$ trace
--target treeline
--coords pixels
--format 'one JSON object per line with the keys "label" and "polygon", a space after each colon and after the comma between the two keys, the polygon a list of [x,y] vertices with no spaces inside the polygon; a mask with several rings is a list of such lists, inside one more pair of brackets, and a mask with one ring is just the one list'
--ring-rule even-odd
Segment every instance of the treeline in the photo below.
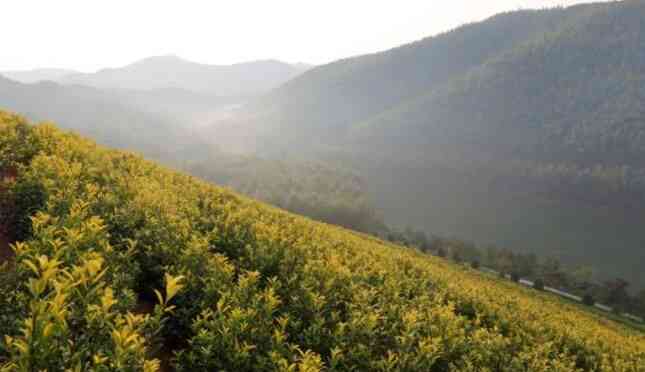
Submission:
{"label": "treeline", "polygon": [[187,172],[206,180],[229,187],[241,193],[297,214],[328,223],[371,234],[381,234],[387,231],[384,221],[372,206],[367,196],[366,184],[356,173],[322,164],[291,161],[269,160],[251,156],[238,156],[211,150],[207,155],[192,161],[186,161],[182,166]]}
{"label": "treeline", "polygon": [[629,291],[630,283],[622,278],[617,278],[600,282],[595,279],[595,269],[586,265],[573,266],[564,264],[558,259],[554,257],[548,257],[542,258],[532,253],[520,253],[505,249],[492,246],[484,247],[479,247],[473,243],[457,239],[434,236],[429,237],[423,232],[407,228],[402,231],[391,231],[382,237],[390,241],[408,246],[417,248],[423,252],[452,260],[458,263],[468,264],[477,270],[484,267],[497,271],[502,277],[510,276],[511,280],[516,281],[523,279],[532,281],[536,289],[542,290],[546,286],[554,288],[581,297],[584,303],[591,306],[597,303],[608,305],[618,314],[628,313],[645,318],[645,289],[635,294]]}
{"label": "treeline", "polygon": [[536,161],[518,160],[492,162],[471,171],[474,177],[489,178],[495,178],[495,187],[509,191],[518,190],[541,192],[560,199],[577,200],[597,205],[632,206],[645,204],[645,168],[636,166],[598,163],[588,164],[581,164],[572,162],[543,160]]}

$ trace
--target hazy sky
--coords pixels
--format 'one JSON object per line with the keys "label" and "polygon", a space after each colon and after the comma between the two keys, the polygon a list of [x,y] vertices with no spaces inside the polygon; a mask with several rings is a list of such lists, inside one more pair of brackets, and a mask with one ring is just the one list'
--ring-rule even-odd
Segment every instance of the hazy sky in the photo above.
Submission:
{"label": "hazy sky", "polygon": [[25,69],[40,67],[68,68],[91,71],[104,67],[117,67],[147,56],[167,54],[176,54],[190,60],[213,64],[226,64],[250,60],[274,58],[291,62],[326,63],[340,58],[383,50],[447,30],[464,23],[479,20],[502,11],[526,8],[539,8],[588,2],[577,0],[284,0],[80,0],[1,0],[2,16],[0,23],[0,70]]}

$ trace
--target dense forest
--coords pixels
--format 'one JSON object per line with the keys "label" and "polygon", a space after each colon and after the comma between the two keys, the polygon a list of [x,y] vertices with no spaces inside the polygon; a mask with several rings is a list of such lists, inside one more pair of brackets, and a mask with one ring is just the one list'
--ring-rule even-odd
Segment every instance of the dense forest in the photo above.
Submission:
{"label": "dense forest", "polygon": [[111,150],[49,124],[32,126],[16,115],[0,112],[0,170],[2,177],[3,224],[22,234],[13,246],[12,257],[0,265],[0,328],[5,336],[0,341],[0,370],[9,372],[42,370],[139,371],[272,371],[435,370],[439,371],[532,370],[641,372],[645,361],[645,339],[640,332],[606,320],[545,293],[520,287],[409,248],[385,242],[374,237],[306,219],[260,203],[182,173],[169,170],[129,152]]}
{"label": "dense forest", "polygon": [[[640,221],[645,202],[645,118],[642,104],[645,93],[645,1],[621,1],[551,9],[510,12],[384,52],[346,59],[313,69],[239,111],[235,120],[226,120],[242,144],[264,156],[283,157],[285,153],[352,166],[370,185],[370,197],[383,212],[387,223],[400,226],[411,225],[431,233],[459,236],[471,240],[559,257],[564,261],[598,266],[605,278],[623,274],[640,286],[645,285],[641,265],[645,238]],[[233,134],[223,138],[222,146],[236,142]],[[248,142],[248,133],[259,133]],[[313,145],[309,140],[313,135],[318,140]]]}
{"label": "dense forest", "polygon": [[200,154],[199,160],[187,161],[181,167],[191,174],[218,184],[228,186],[239,192],[283,209],[321,221],[372,234],[383,235],[388,230],[382,218],[373,207],[367,196],[367,186],[362,178],[350,171],[331,167],[318,163],[290,161],[269,160],[248,156],[238,156],[211,150],[208,155]]}

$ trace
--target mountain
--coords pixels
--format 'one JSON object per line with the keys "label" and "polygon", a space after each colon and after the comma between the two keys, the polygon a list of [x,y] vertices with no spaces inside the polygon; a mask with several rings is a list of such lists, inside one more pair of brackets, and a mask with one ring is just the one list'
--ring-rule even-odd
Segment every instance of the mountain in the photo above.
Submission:
{"label": "mountain", "polygon": [[549,32],[498,55],[448,83],[432,88],[418,96],[354,125],[352,135],[372,145],[376,142],[397,146],[397,141],[408,148],[413,145],[418,149],[445,144],[466,146],[502,156],[506,154],[533,160],[570,162],[584,166],[600,164],[645,167],[645,108],[642,101],[645,96],[645,53],[643,49],[645,2],[624,2],[619,4],[579,7],[576,22],[567,22]]}
{"label": "mountain", "polygon": [[[595,266],[601,277],[621,276],[645,286],[645,277],[637,262],[645,261],[645,234],[640,227],[645,201],[645,76],[645,1],[625,1],[540,10],[511,12],[380,53],[347,59],[314,68],[236,112],[235,117],[217,125],[228,125],[232,134],[223,138],[222,146],[232,145],[276,157],[302,156],[350,164],[366,178],[378,207],[384,211],[389,223],[422,227],[429,232],[458,236],[478,242],[559,257],[568,262]],[[250,139],[248,133],[259,133]]]}
{"label": "mountain", "polygon": [[469,371],[500,370],[586,372],[640,372],[645,362],[645,337],[637,330],[604,318],[587,308],[465,266],[335,226],[319,223],[269,206],[148,161],[132,153],[110,150],[72,133],[63,133],[54,126],[34,127],[14,115],[0,111],[0,175],[11,169],[16,177],[1,183],[6,192],[0,194],[0,225],[8,224],[26,232],[7,263],[0,265],[0,328],[4,336],[0,350],[0,370],[64,370],[81,369],[127,371]]}
{"label": "mountain", "polygon": [[25,83],[34,83],[42,81],[57,81],[68,75],[76,74],[79,72],[65,69],[33,69],[35,70],[19,71],[1,71],[0,75],[15,81]]}
{"label": "mountain", "polygon": [[207,94],[169,88],[150,91],[101,90],[80,86],[68,86],[50,82],[34,84],[22,84],[0,77],[0,109],[9,109],[21,113],[34,120],[57,120],[62,127],[91,137],[101,144],[136,151],[193,174],[232,187],[238,191],[275,205],[304,214],[312,218],[349,227],[366,232],[382,232],[385,228],[380,216],[376,215],[368,199],[365,186],[357,176],[339,169],[292,161],[286,162],[234,155],[220,151],[209,141],[202,139],[193,129],[188,118],[210,110],[215,115],[220,107],[230,103],[227,99]]}
{"label": "mountain", "polygon": [[192,91],[179,88],[158,88],[160,89],[147,90],[108,89],[104,91],[120,101],[141,111],[175,121],[185,127],[197,127],[205,125],[221,117],[225,117],[228,111],[247,101],[247,97],[231,96],[222,96],[213,93]]}
{"label": "mountain", "polygon": [[241,115],[250,117],[251,123],[258,123],[257,130],[286,128],[293,136],[307,136],[313,131],[329,144],[337,144],[339,139],[343,139],[352,126],[427,93],[431,89],[459,78],[491,59],[524,43],[541,36],[562,24],[574,21],[584,8],[518,12],[499,15],[485,22],[465,26],[442,35],[428,38],[381,53],[345,59],[323,66],[317,67],[290,81],[248,107]]}
{"label": "mountain", "polygon": [[174,88],[203,93],[215,94],[221,96],[238,96],[255,95],[267,92],[303,72],[309,67],[305,65],[292,65],[274,60],[265,60],[222,66],[201,64],[188,61],[175,56],[157,56],[144,59],[120,68],[103,69],[95,73],[82,73],[65,76],[58,81],[64,84],[75,84],[104,89],[148,90]]}
{"label": "mountain", "polygon": [[[43,82],[35,84],[24,84],[0,77],[0,108],[11,110],[25,115],[33,120],[57,120],[63,128],[77,131],[82,134],[93,138],[105,145],[140,151],[156,158],[165,156],[182,144],[186,135],[181,129],[178,123],[165,117],[144,112],[111,93],[83,86],[66,86],[51,82]],[[168,138],[173,138],[172,145],[169,144]]]}

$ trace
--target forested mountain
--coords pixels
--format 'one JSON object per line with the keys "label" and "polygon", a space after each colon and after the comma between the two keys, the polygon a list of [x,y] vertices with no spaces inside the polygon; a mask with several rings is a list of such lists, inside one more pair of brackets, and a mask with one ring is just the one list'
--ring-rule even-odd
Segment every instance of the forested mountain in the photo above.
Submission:
{"label": "forested mountain", "polygon": [[192,156],[184,162],[182,168],[194,175],[209,181],[232,188],[239,192],[283,209],[315,219],[355,230],[384,236],[388,231],[380,214],[376,212],[368,195],[368,186],[362,178],[354,172],[338,167],[333,167],[313,162],[302,162],[295,159],[288,161],[264,159],[252,156],[234,155],[212,150],[202,151]]}
{"label": "forested mountain", "polygon": [[278,86],[308,69],[306,65],[292,65],[274,60],[267,60],[219,66],[194,63],[175,56],[157,56],[144,59],[123,67],[104,69],[94,73],[82,73],[65,76],[58,81],[63,84],[75,84],[107,89],[147,90],[174,88],[197,92],[215,94],[221,96],[232,96],[255,95],[263,93]]}
{"label": "forested mountain", "polygon": [[314,131],[333,144],[337,143],[353,125],[425,94],[432,89],[459,78],[491,59],[552,30],[560,25],[578,19],[581,8],[521,12],[499,15],[485,22],[466,26],[436,37],[431,37],[381,53],[351,58],[315,68],[289,82],[249,107],[245,112],[260,129],[279,127],[286,128],[294,135],[302,135]]}
{"label": "forested mountain", "polygon": [[35,120],[56,120],[64,128],[90,136],[102,144],[140,152],[174,167],[184,169],[199,177],[231,187],[240,192],[294,212],[319,220],[366,232],[381,233],[386,230],[382,219],[375,212],[362,179],[354,174],[340,169],[309,162],[268,160],[252,156],[240,156],[222,152],[209,141],[202,139],[186,124],[188,116],[197,115],[208,110],[217,111],[218,107],[227,103],[226,99],[178,89],[161,89],[147,92],[118,90],[108,91],[79,86],[66,86],[51,82],[32,84],[22,84],[0,77],[0,108],[9,109],[19,112]]}
{"label": "forested mountain", "polygon": [[[645,261],[645,235],[640,227],[645,198],[645,1],[623,1],[553,9],[512,12],[381,53],[356,57],[315,68],[239,111],[235,120],[229,120],[230,128],[238,128],[238,134],[225,137],[226,145],[239,141],[243,147],[281,158],[295,154],[352,164],[366,179],[390,223],[416,225],[430,231],[556,256],[571,262],[583,262],[597,266],[602,275],[623,275],[631,281],[645,284],[639,263]],[[248,133],[259,133],[259,137],[249,139]]]}
{"label": "forested mountain", "polygon": [[367,142],[409,147],[413,145],[420,149],[437,145],[463,145],[502,155],[506,153],[526,158],[549,161],[566,161],[584,165],[604,164],[638,166],[645,166],[645,108],[642,103],[645,96],[645,2],[637,2],[579,7],[575,22],[567,22],[536,38],[498,55],[465,74],[395,107],[354,126],[354,135]]}
{"label": "forested mountain", "polygon": [[22,71],[0,71],[0,75],[15,81],[25,83],[34,83],[42,81],[57,81],[64,77],[64,76],[78,73],[77,71],[65,69],[48,69],[37,69]]}

